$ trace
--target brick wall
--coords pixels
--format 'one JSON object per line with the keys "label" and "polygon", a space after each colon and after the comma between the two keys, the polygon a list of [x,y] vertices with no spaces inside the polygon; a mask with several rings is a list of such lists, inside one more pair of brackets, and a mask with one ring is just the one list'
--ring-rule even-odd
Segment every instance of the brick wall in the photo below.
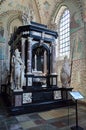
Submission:
{"label": "brick wall", "polygon": [[[74,88],[73,90],[80,91],[85,98],[84,99],[85,103],[86,101],[85,97],[86,99],[86,59],[80,59],[78,60],[74,60],[73,62],[72,69],[71,84],[70,86]],[[61,87],[62,85],[61,86],[60,75],[61,69],[63,61],[59,61],[57,65],[58,80],[58,86]]]}

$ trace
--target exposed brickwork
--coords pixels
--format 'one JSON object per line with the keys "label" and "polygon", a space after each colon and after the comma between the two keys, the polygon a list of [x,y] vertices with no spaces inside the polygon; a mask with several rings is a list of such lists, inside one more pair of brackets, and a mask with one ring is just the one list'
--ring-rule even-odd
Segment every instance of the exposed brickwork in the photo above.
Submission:
{"label": "exposed brickwork", "polygon": [[[80,91],[86,98],[86,59],[81,59],[83,60],[74,60],[73,63],[72,70],[71,85],[70,86],[74,88],[74,90]],[[61,71],[62,62],[61,60],[58,64],[58,69],[57,67],[58,71],[60,69]],[[61,83],[59,79],[58,84],[58,86],[61,86]],[[59,78],[60,74],[59,76],[58,74],[58,80]],[[86,100],[85,98],[84,100]]]}

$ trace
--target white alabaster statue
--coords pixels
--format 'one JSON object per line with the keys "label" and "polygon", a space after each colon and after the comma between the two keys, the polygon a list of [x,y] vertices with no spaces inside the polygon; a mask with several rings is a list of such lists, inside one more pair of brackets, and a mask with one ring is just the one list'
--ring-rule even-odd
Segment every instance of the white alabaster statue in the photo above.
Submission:
{"label": "white alabaster statue", "polygon": [[61,71],[60,79],[61,78],[62,87],[66,88],[70,86],[70,66],[68,61],[67,56],[64,57],[64,61]]}
{"label": "white alabaster statue", "polygon": [[27,9],[23,11],[22,16],[23,24],[25,25],[29,25],[30,23],[30,21],[34,20],[34,14],[33,9],[29,8],[31,9]]}
{"label": "white alabaster statue", "polygon": [[[24,71],[25,67],[23,62],[20,56],[20,53],[18,49],[17,50],[16,48],[15,53],[12,57],[12,75],[11,79],[13,83],[11,84],[13,84],[12,87],[14,89],[18,90],[22,89],[22,87],[24,83]],[[13,86],[14,84],[14,88]]]}

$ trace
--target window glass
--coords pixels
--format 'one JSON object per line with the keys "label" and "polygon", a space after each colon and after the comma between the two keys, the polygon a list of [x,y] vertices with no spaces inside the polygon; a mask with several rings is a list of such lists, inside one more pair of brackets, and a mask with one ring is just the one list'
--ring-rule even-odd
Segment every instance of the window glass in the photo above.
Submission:
{"label": "window glass", "polygon": [[59,35],[59,41],[60,39],[59,44],[59,51],[60,49],[59,53],[60,51],[60,56],[65,56],[66,54],[69,58],[70,50],[70,13],[68,9],[66,9],[65,11],[64,9],[63,15],[61,17],[60,22]]}

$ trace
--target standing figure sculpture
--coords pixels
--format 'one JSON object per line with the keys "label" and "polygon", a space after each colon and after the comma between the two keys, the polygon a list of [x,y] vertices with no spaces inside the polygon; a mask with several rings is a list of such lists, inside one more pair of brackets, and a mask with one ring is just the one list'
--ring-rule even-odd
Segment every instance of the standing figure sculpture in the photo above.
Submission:
{"label": "standing figure sculpture", "polygon": [[13,89],[15,88],[16,89],[22,89],[22,87],[24,83],[24,69],[25,67],[23,62],[22,61],[21,56],[20,58],[20,53],[18,49],[17,50],[16,48],[15,53],[12,57],[12,77],[11,78],[14,86]]}
{"label": "standing figure sculpture", "polygon": [[70,86],[71,77],[70,74],[70,66],[68,61],[67,56],[64,57],[64,61],[61,71],[60,79],[61,78],[62,87],[66,88]]}

